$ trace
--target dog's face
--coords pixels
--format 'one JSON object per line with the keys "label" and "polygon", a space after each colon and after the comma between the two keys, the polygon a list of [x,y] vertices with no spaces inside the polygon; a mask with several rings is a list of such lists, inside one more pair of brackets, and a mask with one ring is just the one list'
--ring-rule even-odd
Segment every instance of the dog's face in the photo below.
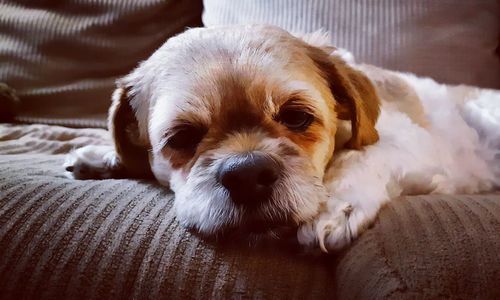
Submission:
{"label": "dog's face", "polygon": [[[151,168],[155,177],[174,191],[177,217],[182,224],[208,236],[232,232],[265,232],[281,226],[296,226],[311,219],[318,214],[327,197],[322,178],[334,151],[338,119],[352,120],[352,137],[347,146],[354,148],[377,141],[376,132],[373,127],[378,114],[378,101],[371,86],[367,80],[340,60],[278,28],[266,26],[242,26],[209,29],[192,29],[170,40],[122,81],[124,88],[115,94],[115,99],[125,99],[134,113],[133,118],[120,118],[134,124],[112,124],[116,131],[123,127],[135,146],[149,148]],[[125,162],[135,160],[125,149],[119,152]],[[117,138],[118,149],[122,138]],[[129,133],[137,127],[138,133]],[[374,98],[365,100],[363,96]]]}

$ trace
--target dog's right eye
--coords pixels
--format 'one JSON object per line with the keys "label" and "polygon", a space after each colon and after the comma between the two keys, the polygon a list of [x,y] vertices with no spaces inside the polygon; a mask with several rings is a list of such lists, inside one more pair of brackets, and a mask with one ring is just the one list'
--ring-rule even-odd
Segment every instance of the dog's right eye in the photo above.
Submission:
{"label": "dog's right eye", "polygon": [[306,130],[309,125],[313,122],[314,118],[311,114],[300,110],[294,109],[285,109],[280,112],[276,119],[281,123],[290,129],[296,131],[302,131]]}
{"label": "dog's right eye", "polygon": [[193,127],[183,127],[185,128],[178,129],[175,134],[168,138],[166,145],[171,148],[175,150],[193,150],[199,143],[205,134],[205,130],[199,128]]}

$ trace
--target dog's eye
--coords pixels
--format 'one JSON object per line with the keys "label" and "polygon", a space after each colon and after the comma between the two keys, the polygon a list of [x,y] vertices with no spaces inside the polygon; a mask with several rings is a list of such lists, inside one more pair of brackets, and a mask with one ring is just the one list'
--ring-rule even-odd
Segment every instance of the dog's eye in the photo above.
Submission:
{"label": "dog's eye", "polygon": [[205,133],[205,131],[195,127],[186,127],[180,129],[173,135],[168,139],[166,145],[171,148],[177,150],[193,150],[199,143],[203,137]]}
{"label": "dog's eye", "polygon": [[277,121],[281,123],[287,127],[292,130],[298,131],[302,131],[308,128],[314,119],[312,115],[306,112],[300,110],[294,109],[286,109],[281,111],[277,117]]}

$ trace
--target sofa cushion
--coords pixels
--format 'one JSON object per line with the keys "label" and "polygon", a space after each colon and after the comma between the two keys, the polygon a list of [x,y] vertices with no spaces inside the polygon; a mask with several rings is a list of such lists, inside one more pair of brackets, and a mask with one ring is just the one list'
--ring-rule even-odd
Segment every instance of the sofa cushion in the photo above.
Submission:
{"label": "sofa cushion", "polygon": [[327,298],[334,294],[333,275],[326,262],[328,258],[299,256],[289,251],[277,251],[273,247],[257,249],[227,245],[221,246],[204,242],[181,228],[175,220],[172,206],[173,194],[152,182],[129,180],[78,181],[64,178],[62,164],[66,151],[87,144],[108,144],[107,131],[96,129],[71,129],[47,125],[14,126],[0,125],[0,299],[144,299],[257,298],[284,299]]}
{"label": "sofa cushion", "polygon": [[336,267],[336,291],[340,299],[500,299],[500,290],[498,286],[500,279],[500,193],[485,195],[440,195],[405,197],[394,201],[380,212],[377,222],[354,245],[339,258]]}
{"label": "sofa cushion", "polygon": [[500,291],[497,287],[500,277],[500,195],[406,197],[393,202],[383,209],[377,222],[348,249],[340,254],[328,256],[301,255],[279,243],[259,248],[237,245],[215,245],[199,239],[180,227],[175,220],[171,193],[153,182],[130,180],[77,181],[64,178],[62,164],[65,154],[73,148],[88,144],[109,144],[108,132],[98,129],[74,129],[42,125],[0,125],[0,299],[34,298],[39,299],[146,299],[209,298],[330,299],[337,295],[339,299],[432,298],[500,298]]}
{"label": "sofa cushion", "polygon": [[277,25],[291,31],[308,32],[323,29],[329,32],[333,44],[352,51],[357,61],[376,65],[389,69],[415,73],[421,76],[430,76],[442,83],[466,84],[500,89],[500,57],[494,52],[500,41],[500,2],[496,0],[456,0],[452,1],[420,0],[356,0],[324,0],[302,1],[266,0],[204,0],[204,7],[203,21],[206,26],[234,24],[264,23]]}
{"label": "sofa cushion", "polygon": [[105,118],[116,79],[132,70],[140,61],[146,58],[169,37],[183,30],[188,26],[195,26],[201,23],[202,0],[167,1],[163,0],[131,0],[111,1],[103,0],[23,1],[8,0],[0,2],[0,82],[6,83],[17,91],[21,101],[20,121],[54,123],[76,126],[105,126]]}

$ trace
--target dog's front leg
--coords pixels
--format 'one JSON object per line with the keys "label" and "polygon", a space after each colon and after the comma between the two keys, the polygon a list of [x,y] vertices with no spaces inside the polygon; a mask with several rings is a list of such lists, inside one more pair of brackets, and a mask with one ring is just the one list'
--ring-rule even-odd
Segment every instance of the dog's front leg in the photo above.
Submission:
{"label": "dog's front leg", "polygon": [[314,248],[319,246],[322,251],[325,252],[340,250],[350,244],[355,237],[354,235],[359,230],[352,230],[358,226],[351,221],[351,216],[353,212],[353,206],[349,203],[330,197],[328,206],[330,207],[311,222],[299,227],[298,236],[299,243],[309,248]]}
{"label": "dog's front leg", "polygon": [[298,232],[298,239],[301,244],[310,247],[320,247],[324,252],[337,251],[347,246],[365,230],[375,219],[381,207],[392,197],[400,194],[393,176],[391,166],[385,165],[376,166],[384,162],[369,153],[353,152],[342,154],[332,168],[333,172],[325,182],[329,195],[323,210],[313,221],[302,226]]}
{"label": "dog's front leg", "polygon": [[[318,216],[311,222],[299,227],[298,236],[299,243],[309,248],[319,246],[323,252],[329,252],[341,250],[346,247],[364,231],[367,227],[373,223],[377,215],[378,208],[375,213],[369,213],[374,209],[368,209],[361,204],[341,200],[335,197],[330,197],[328,201],[328,208]],[[387,202],[380,199],[375,201],[372,197],[371,201],[380,203]]]}

